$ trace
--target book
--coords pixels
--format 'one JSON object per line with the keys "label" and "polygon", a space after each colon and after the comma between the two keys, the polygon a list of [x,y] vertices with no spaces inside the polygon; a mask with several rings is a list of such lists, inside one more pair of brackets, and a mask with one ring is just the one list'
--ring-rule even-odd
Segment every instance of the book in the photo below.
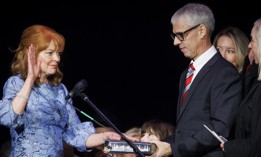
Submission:
{"label": "book", "polygon": [[[116,153],[135,153],[133,149],[127,142],[123,141],[107,140],[104,145],[104,152],[107,153],[115,154]],[[147,142],[133,142],[134,145],[145,155],[150,155],[156,152],[156,144]]]}
{"label": "book", "polygon": [[220,135],[219,135],[214,131],[209,128],[204,124],[202,125],[214,136],[221,142],[224,143],[229,140],[227,140],[227,139]]}

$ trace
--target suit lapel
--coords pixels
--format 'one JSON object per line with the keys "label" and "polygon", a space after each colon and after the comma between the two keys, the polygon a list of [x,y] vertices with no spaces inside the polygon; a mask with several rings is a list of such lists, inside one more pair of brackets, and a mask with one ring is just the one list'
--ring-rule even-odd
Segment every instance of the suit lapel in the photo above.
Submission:
{"label": "suit lapel", "polygon": [[[191,98],[192,97],[194,92],[199,92],[201,91],[197,91],[197,87],[201,82],[204,77],[207,76],[208,71],[211,69],[211,68],[221,56],[220,53],[216,53],[201,69],[194,79],[191,85],[187,96],[183,104],[181,104],[182,94],[179,94],[178,110],[177,119],[177,123],[186,109],[192,105],[196,105],[192,103],[189,104],[189,102]],[[183,83],[184,85],[185,77],[186,74],[185,74],[182,79],[183,79],[181,83]],[[182,87],[182,91],[178,93],[183,93],[184,87]]]}
{"label": "suit lapel", "polygon": [[184,88],[184,86],[186,78],[186,74],[188,70],[187,68],[182,74],[181,76],[181,80],[179,85],[179,89],[180,91],[178,96],[179,100],[178,98],[177,109],[177,115],[179,115],[181,110],[182,104],[181,104]]}

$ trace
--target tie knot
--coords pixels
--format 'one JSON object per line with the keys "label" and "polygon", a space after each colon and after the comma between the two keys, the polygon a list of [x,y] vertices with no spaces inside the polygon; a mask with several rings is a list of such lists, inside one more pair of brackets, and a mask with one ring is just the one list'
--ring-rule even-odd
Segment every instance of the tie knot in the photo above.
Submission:
{"label": "tie knot", "polygon": [[194,71],[195,70],[195,66],[194,68],[193,63],[192,63],[189,65],[192,70]]}

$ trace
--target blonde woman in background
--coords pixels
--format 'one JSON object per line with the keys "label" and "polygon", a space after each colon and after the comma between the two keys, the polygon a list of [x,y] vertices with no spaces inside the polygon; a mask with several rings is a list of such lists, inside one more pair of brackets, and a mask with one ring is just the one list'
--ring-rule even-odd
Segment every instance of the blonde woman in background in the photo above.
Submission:
{"label": "blonde woman in background", "polygon": [[219,51],[223,57],[234,65],[240,73],[241,73],[245,57],[248,55],[249,50],[248,46],[249,40],[243,31],[242,32],[239,28],[231,26],[221,30],[215,37],[213,43],[214,45]]}

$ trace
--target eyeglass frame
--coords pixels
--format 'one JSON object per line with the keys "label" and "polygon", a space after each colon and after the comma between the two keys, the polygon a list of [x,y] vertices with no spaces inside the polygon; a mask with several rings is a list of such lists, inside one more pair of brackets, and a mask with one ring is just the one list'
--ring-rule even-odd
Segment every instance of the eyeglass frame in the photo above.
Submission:
{"label": "eyeglass frame", "polygon": [[171,32],[171,38],[174,40],[176,36],[180,41],[184,41],[187,34],[189,32],[195,29],[202,24],[198,24],[194,26],[186,30],[187,31],[179,32],[175,33]]}

